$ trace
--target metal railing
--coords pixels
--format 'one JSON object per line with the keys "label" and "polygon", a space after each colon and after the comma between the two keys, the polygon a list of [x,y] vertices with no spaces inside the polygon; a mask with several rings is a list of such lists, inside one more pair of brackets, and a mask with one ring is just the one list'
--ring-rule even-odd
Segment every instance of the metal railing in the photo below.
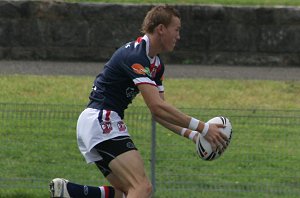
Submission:
{"label": "metal railing", "polygon": [[[298,146],[300,139],[300,110],[235,109],[180,108],[184,112],[192,116],[206,120],[219,115],[227,116],[233,124],[233,139],[228,149],[221,158],[211,162],[201,160],[196,154],[194,145],[191,141],[174,134],[152,121],[151,115],[146,107],[131,106],[126,113],[125,120],[130,133],[144,160],[146,169],[155,189],[155,197],[198,197],[202,196],[213,197],[255,197],[259,195],[263,197],[300,197],[300,172],[298,166],[300,162],[300,150]],[[0,189],[47,189],[49,181],[55,177],[64,177],[74,182],[90,185],[102,185],[107,183],[95,166],[86,164],[77,147],[76,136],[76,121],[85,105],[30,104],[0,103],[0,164],[1,168],[0,181]]]}

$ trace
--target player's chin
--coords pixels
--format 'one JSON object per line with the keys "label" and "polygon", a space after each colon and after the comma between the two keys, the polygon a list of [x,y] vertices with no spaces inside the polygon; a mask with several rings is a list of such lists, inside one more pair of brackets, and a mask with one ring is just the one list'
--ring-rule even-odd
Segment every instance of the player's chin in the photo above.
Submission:
{"label": "player's chin", "polygon": [[174,51],[175,46],[175,45],[168,48],[168,52],[170,52]]}
{"label": "player's chin", "polygon": [[162,51],[166,52],[170,52],[174,51],[175,45],[168,45],[170,46],[165,46],[164,50]]}

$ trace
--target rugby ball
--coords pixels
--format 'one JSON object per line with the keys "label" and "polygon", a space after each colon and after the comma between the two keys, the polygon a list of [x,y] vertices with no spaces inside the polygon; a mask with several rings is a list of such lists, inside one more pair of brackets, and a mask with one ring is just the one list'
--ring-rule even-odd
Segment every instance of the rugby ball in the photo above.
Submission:
{"label": "rugby ball", "polygon": [[[200,134],[197,139],[196,144],[196,149],[197,153],[201,159],[205,160],[210,161],[214,160],[220,157],[222,153],[218,150],[215,152],[213,151],[210,143]],[[230,121],[228,118],[221,116],[218,117],[215,117],[209,120],[207,123],[212,124],[221,124],[225,125],[225,128],[220,128],[220,132],[221,132],[227,136],[228,138],[227,145],[227,149],[232,137],[232,126]],[[225,152],[224,150],[223,153]]]}

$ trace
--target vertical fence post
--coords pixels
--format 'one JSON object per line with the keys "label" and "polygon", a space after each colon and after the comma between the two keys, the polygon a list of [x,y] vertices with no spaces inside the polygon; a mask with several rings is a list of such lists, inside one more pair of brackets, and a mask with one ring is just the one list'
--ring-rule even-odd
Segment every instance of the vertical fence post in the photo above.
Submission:
{"label": "vertical fence post", "polygon": [[156,123],[152,115],[151,120],[151,180],[153,191],[153,195],[152,193],[153,197],[156,189],[156,183],[155,172],[156,156]]}

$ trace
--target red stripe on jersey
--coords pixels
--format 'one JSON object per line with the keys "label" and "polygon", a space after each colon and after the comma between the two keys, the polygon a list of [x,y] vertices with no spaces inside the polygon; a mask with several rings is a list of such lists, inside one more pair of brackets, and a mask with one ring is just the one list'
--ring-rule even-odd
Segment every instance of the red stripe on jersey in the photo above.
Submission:
{"label": "red stripe on jersey", "polygon": [[136,40],[137,43],[140,43],[141,42],[143,37],[138,37]]}
{"label": "red stripe on jersey", "polygon": [[156,74],[156,71],[157,69],[155,65],[156,63],[156,58],[155,56],[153,63],[150,64],[150,69],[151,77],[154,78]]}
{"label": "red stripe on jersey", "polygon": [[156,57],[155,56],[154,60],[150,65],[150,71],[152,71],[152,70],[155,66],[156,61]]}
{"label": "red stripe on jersey", "polygon": [[150,69],[151,77],[154,78],[155,78],[157,72],[159,72],[161,68],[161,64],[159,62],[159,65],[156,65],[157,57],[155,57],[154,60],[150,65]]}
{"label": "red stripe on jersey", "polygon": [[109,121],[110,119],[110,117],[111,111],[109,110],[106,111],[105,121]]}

